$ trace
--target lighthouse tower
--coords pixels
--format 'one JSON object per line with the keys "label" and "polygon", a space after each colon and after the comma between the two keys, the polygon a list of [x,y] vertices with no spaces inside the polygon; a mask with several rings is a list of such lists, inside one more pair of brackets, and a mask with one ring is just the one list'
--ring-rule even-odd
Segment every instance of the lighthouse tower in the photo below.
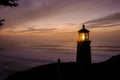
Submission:
{"label": "lighthouse tower", "polygon": [[92,63],[91,60],[91,49],[90,45],[91,41],[89,39],[89,30],[85,29],[85,25],[83,25],[82,29],[78,31],[78,35],[77,46],[77,52],[76,63],[81,64],[86,64],[84,65],[88,64],[91,64]]}

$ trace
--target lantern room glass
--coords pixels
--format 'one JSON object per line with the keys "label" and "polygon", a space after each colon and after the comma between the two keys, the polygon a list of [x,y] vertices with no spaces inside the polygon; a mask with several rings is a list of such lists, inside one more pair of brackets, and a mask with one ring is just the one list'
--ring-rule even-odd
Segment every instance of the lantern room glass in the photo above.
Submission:
{"label": "lantern room glass", "polygon": [[78,33],[78,41],[89,41],[89,33],[87,32],[82,32]]}

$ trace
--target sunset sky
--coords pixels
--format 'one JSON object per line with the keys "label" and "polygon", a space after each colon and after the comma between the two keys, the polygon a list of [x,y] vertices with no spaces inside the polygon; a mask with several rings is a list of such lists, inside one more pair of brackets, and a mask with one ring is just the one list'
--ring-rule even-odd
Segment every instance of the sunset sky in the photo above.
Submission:
{"label": "sunset sky", "polygon": [[6,19],[5,24],[2,29],[2,30],[1,34],[5,33],[9,33],[8,32],[12,34],[19,33],[32,33],[32,34],[56,32],[60,32],[77,31],[83,23],[85,23],[88,29],[94,30],[101,31],[101,29],[106,29],[105,31],[117,30],[118,32],[120,29],[120,0],[19,0],[19,6],[14,8],[2,7],[0,9],[0,18]]}
{"label": "sunset sky", "polygon": [[15,72],[17,72],[21,70],[29,69],[36,66],[55,62],[56,63],[58,59],[61,59],[61,62],[75,62],[76,60],[78,32],[82,27],[83,23],[90,32],[90,37],[91,45],[90,43],[91,53],[92,63],[96,63],[101,62],[107,60],[114,55],[116,55],[120,54],[120,0],[18,0],[19,5],[17,6],[19,7],[10,7],[0,6],[0,20],[5,18],[4,25],[0,27],[0,79],[4,78],[10,74],[12,75]]}
{"label": "sunset sky", "polygon": [[4,72],[3,68],[7,66],[8,69],[4,71],[10,70],[16,68],[21,69],[21,67],[25,68],[27,65],[31,66],[49,63],[56,62],[58,58],[59,59],[66,62],[67,61],[72,62],[76,60],[77,42],[78,37],[78,33],[77,32],[81,29],[83,24],[85,24],[86,28],[90,31],[91,51],[92,62],[100,62],[104,61],[108,59],[114,55],[120,54],[120,0],[18,0],[19,6],[17,7],[6,7],[0,6],[0,19],[5,19],[4,24],[0,29],[0,64],[4,67],[0,69]]}

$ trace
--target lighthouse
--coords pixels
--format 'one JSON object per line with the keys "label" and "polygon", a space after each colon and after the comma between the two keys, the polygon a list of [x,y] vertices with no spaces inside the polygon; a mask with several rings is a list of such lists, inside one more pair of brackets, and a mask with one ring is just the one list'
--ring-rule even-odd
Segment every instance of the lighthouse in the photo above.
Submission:
{"label": "lighthouse", "polygon": [[83,25],[81,30],[78,31],[78,35],[77,46],[77,50],[76,63],[81,64],[85,64],[85,65],[93,63],[91,61],[91,49],[90,45],[91,41],[89,39],[89,33],[90,31],[86,29],[85,30],[85,25]]}

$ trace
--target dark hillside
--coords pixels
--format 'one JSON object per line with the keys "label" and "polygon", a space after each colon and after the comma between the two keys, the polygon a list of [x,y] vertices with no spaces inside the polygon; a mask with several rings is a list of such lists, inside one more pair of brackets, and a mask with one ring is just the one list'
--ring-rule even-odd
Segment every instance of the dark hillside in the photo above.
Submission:
{"label": "dark hillside", "polygon": [[80,79],[87,80],[92,80],[90,79],[94,80],[101,79],[101,80],[108,79],[106,80],[110,79],[115,80],[117,79],[118,80],[120,79],[119,75],[120,69],[120,55],[116,55],[118,56],[114,56],[108,60],[104,62],[100,63],[94,63],[90,65],[80,65],[73,62],[69,63],[59,63],[61,64],[56,63],[40,66],[33,68],[32,69],[20,72],[17,73],[8,77],[6,80],[82,80]]}

